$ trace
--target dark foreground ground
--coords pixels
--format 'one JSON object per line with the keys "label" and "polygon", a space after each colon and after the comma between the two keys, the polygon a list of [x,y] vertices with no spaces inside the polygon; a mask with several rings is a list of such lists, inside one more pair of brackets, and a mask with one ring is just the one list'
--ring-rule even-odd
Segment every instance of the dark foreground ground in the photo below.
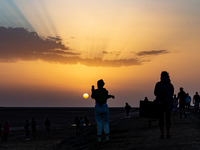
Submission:
{"label": "dark foreground ground", "polygon": [[103,150],[108,150],[112,149],[119,150],[123,149],[128,150],[187,150],[196,150],[200,149],[200,114],[196,114],[192,108],[190,115],[187,116],[187,118],[179,119],[179,114],[172,114],[171,138],[169,139],[165,137],[164,139],[159,139],[160,134],[158,126],[158,120],[153,120],[151,129],[149,129],[148,124],[148,119],[143,118],[139,118],[138,115],[134,116],[130,118],[118,120],[110,123],[110,141],[106,142],[104,141],[100,143],[97,142],[96,133],[96,127],[91,128],[78,136],[76,135],[71,136],[65,139],[59,144],[51,149],[52,150],[94,150],[102,149]]}
{"label": "dark foreground ground", "polygon": [[[131,114],[131,118],[124,118],[124,109],[111,110],[110,134],[110,141],[108,142],[103,141],[100,143],[97,142],[96,131],[96,125],[92,124],[88,130],[84,130],[78,135],[75,134],[75,128],[70,126],[64,126],[59,125],[59,128],[55,127],[57,126],[55,122],[57,117],[57,122],[60,120],[61,125],[63,118],[66,118],[66,115],[60,116],[59,114],[64,112],[69,114],[68,110],[57,112],[51,112],[56,116],[52,117],[53,123],[52,133],[50,138],[45,138],[45,132],[42,128],[43,120],[42,118],[47,116],[37,115],[38,121],[39,123],[41,118],[40,130],[38,130],[38,136],[36,140],[25,141],[24,132],[23,130],[17,130],[11,131],[9,137],[9,141],[5,143],[0,142],[0,150],[99,150],[106,150],[110,149],[119,150],[123,149],[128,150],[191,150],[195,150],[200,149],[200,114],[195,114],[192,107],[190,114],[187,118],[179,119],[179,114],[172,114],[171,138],[169,139],[165,137],[164,139],[159,139],[160,134],[158,124],[158,120],[153,120],[151,129],[149,129],[148,123],[148,119],[138,117],[138,110],[134,110]],[[90,111],[88,112],[85,110],[72,112],[74,111],[70,110],[73,115],[79,114],[84,115],[83,112],[87,112],[89,118],[93,123],[94,115]],[[73,116],[70,121],[73,122]],[[65,125],[67,122],[65,119]],[[58,120],[59,116],[61,118]],[[35,111],[35,115],[37,114]]]}

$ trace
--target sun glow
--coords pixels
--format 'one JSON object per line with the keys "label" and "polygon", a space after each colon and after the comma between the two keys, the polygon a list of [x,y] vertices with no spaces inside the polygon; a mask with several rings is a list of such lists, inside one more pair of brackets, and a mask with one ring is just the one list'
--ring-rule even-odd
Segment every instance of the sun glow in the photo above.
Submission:
{"label": "sun glow", "polygon": [[84,93],[83,96],[86,100],[89,96],[87,93]]}

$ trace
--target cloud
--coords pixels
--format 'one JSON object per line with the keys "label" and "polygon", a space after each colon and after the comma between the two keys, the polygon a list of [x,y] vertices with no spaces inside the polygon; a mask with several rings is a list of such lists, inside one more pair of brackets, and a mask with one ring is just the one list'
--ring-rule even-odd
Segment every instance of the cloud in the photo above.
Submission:
{"label": "cloud", "polygon": [[101,53],[106,54],[117,55],[117,56],[121,54],[121,52],[120,51],[116,51],[110,52],[104,51]]}
{"label": "cloud", "polygon": [[153,50],[149,51],[142,51],[138,53],[135,54],[138,56],[142,56],[153,55],[157,55],[169,53],[167,50]]}
{"label": "cloud", "polygon": [[[61,43],[62,39],[58,36],[54,37],[49,36],[48,38],[43,38],[39,36],[36,32],[30,32],[27,30],[23,28],[12,28],[0,27],[0,62],[16,62],[21,60],[26,61],[35,61],[40,60],[45,61],[50,63],[71,64],[69,65],[76,64],[80,64],[85,65],[91,67],[119,67],[124,66],[141,65],[141,62],[137,59],[128,59],[108,60],[104,60],[101,58],[82,58],[80,57],[81,53],[75,53],[71,48],[67,47]],[[120,54],[119,52],[115,52],[115,54]],[[103,53],[107,53],[105,50]]]}

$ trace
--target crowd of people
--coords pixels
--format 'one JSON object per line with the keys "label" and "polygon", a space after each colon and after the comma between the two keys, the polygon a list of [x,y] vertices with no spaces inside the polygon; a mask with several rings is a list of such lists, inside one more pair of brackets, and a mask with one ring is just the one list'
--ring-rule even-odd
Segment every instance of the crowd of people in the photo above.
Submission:
{"label": "crowd of people", "polygon": [[[33,140],[36,139],[36,122],[35,117],[32,117],[32,119],[30,123],[28,119],[26,119],[25,125],[24,123],[25,137],[26,137],[25,140],[30,140],[31,136]],[[10,125],[9,126],[8,121],[5,121],[5,123],[3,126],[0,122],[0,138],[2,135],[2,142],[7,142],[8,138],[9,131]],[[50,131],[51,123],[49,119],[50,118],[47,118],[44,123],[46,130],[46,136],[47,138],[50,137]],[[3,131],[2,129],[3,127]]]}
{"label": "crowd of people", "polygon": [[[185,119],[190,113],[190,109],[191,103],[192,100],[190,95],[184,91],[183,87],[180,87],[180,90],[177,95],[175,94],[174,93],[174,87],[171,82],[168,72],[164,71],[161,74],[161,81],[156,84],[155,88],[154,93],[159,104],[158,106],[159,106],[158,112],[159,114],[159,123],[161,134],[160,138],[164,138],[164,115],[165,117],[167,133],[167,138],[171,138],[170,134],[171,118],[171,112],[177,113],[179,108],[180,118],[181,120],[184,116]],[[197,91],[196,93],[193,97],[193,102],[196,114],[197,113],[199,113],[199,107],[200,97]]]}
{"label": "crowd of people", "polygon": [[[180,119],[190,114],[190,108],[192,99],[190,95],[184,91],[182,87],[180,87],[180,92],[176,95],[174,92],[174,87],[170,79],[168,72],[162,71],[160,81],[156,83],[154,91],[154,95],[157,97],[154,103],[156,103],[158,107],[158,111],[159,125],[161,134],[160,138],[164,138],[164,123],[165,121],[167,132],[166,137],[171,138],[170,134],[171,120],[171,115],[172,111],[176,114],[178,111],[178,106],[179,104]],[[115,95],[109,95],[107,90],[104,87],[105,83],[102,79],[97,81],[97,89],[95,89],[93,85],[91,91],[92,91],[91,98],[95,100],[95,107],[94,112],[97,125],[97,136],[98,142],[102,142],[102,136],[103,130],[105,135],[105,141],[109,141],[109,111],[107,101],[110,98],[115,98]],[[27,119],[24,127],[26,134],[26,140],[30,140],[30,135],[34,140],[36,137],[36,122],[34,116],[31,122]],[[84,128],[88,129],[89,123],[89,119],[85,116],[79,118],[77,115],[74,120],[74,122],[76,125],[76,133],[79,134]],[[0,124],[0,136],[3,133],[2,141],[7,141],[9,130],[9,125],[7,120],[3,126]],[[195,107],[195,112],[199,114],[199,107],[200,97],[197,91],[193,98],[193,103]],[[47,117],[44,123],[46,130],[46,136],[50,138],[50,129],[51,123]],[[127,102],[125,108],[126,114],[128,118],[131,107]],[[148,102],[147,96],[145,98],[144,102]],[[3,127],[3,132],[1,129]]]}
{"label": "crowd of people", "polygon": [[194,105],[195,111],[197,113],[199,113],[199,108],[200,96],[197,91],[192,99],[190,95],[184,91],[182,87],[181,86],[180,91],[178,94],[178,98],[175,93],[173,97],[173,102],[174,106],[173,109],[173,113],[177,113],[178,109],[178,105],[179,105],[180,117],[181,120],[182,118],[183,114],[186,119],[186,116],[190,114],[191,101]]}

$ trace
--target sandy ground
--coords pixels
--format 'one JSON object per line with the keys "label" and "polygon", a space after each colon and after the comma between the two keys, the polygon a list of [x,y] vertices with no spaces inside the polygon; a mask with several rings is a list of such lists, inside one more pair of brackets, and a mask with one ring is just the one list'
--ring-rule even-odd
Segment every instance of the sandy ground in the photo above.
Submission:
{"label": "sandy ground", "polygon": [[[95,123],[94,112],[93,108],[56,108],[2,108],[0,111],[0,120],[3,124],[3,121],[7,120],[11,126],[9,135],[7,143],[2,143],[0,136],[0,150],[47,150],[57,145],[62,141],[68,137],[75,134],[76,136],[76,131],[75,127],[70,126],[74,123],[75,116],[82,117],[87,116],[91,124],[91,129]],[[25,132],[23,126],[28,118],[30,122],[32,117],[35,117],[37,122],[37,138],[33,140],[27,141],[25,139]],[[110,114],[110,120],[115,120],[124,117],[125,113],[124,108],[120,108],[116,109],[111,109]],[[49,117],[52,123],[51,132],[51,137],[46,139],[46,133],[45,129],[44,122],[47,117]]]}
{"label": "sandy ground", "polygon": [[[25,141],[24,132],[23,130],[18,130],[14,132],[10,133],[9,140],[7,143],[0,143],[0,150],[94,150],[102,149],[105,150],[112,149],[119,150],[123,149],[128,150],[167,150],[195,150],[200,149],[200,114],[195,113],[192,108],[190,114],[187,118],[179,119],[179,114],[172,114],[171,138],[169,139],[165,137],[164,139],[159,139],[160,133],[158,125],[158,120],[152,120],[152,126],[149,130],[148,119],[144,118],[139,118],[138,112],[132,113],[130,118],[122,118],[123,114],[115,112],[111,115],[113,119],[110,123],[110,141],[106,142],[105,143],[103,135],[103,141],[100,143],[97,142],[96,131],[96,125],[92,125],[89,129],[82,132],[79,135],[75,134],[75,127],[61,128],[53,130],[50,138],[45,138],[45,130],[38,131],[38,136],[36,140]],[[117,117],[121,119],[116,119]]]}
{"label": "sandy ground", "polygon": [[152,126],[149,130],[148,123],[148,119],[143,118],[139,118],[137,115],[130,118],[118,120],[110,123],[110,141],[108,142],[103,141],[100,143],[97,142],[96,131],[96,127],[92,128],[88,131],[86,131],[78,136],[72,136],[63,140],[60,144],[50,150],[69,150],[67,149],[74,150],[97,150],[99,149],[108,150],[112,149],[119,150],[123,149],[128,150],[170,150],[196,150],[200,149],[200,114],[195,114],[193,109],[191,112],[187,117],[188,118],[179,119],[179,114],[172,114],[171,139],[165,137],[164,139],[159,139],[160,133],[158,125],[158,120],[152,120]]}

